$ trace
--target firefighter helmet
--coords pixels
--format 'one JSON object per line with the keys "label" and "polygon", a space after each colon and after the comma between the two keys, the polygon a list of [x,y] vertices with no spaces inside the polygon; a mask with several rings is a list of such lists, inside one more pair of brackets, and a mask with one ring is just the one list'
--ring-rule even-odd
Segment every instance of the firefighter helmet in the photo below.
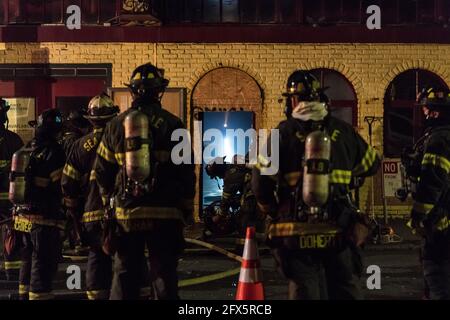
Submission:
{"label": "firefighter helmet", "polygon": [[225,158],[227,157],[217,157],[215,158],[209,162],[205,169],[207,174],[209,175],[211,179],[218,177],[218,178],[223,179],[225,174],[226,168],[227,163],[226,165]]}
{"label": "firefighter helmet", "polygon": [[419,94],[417,98],[417,104],[420,106],[425,106],[430,109],[450,108],[450,90],[445,88],[437,88],[429,87],[423,89]]}
{"label": "firefighter helmet", "polygon": [[47,109],[41,113],[36,121],[30,121],[28,124],[36,129],[36,136],[39,136],[49,138],[54,137],[61,131],[62,127],[62,115],[58,109]]}
{"label": "firefighter helmet", "polygon": [[164,78],[164,70],[160,69],[153,65],[149,63],[147,63],[136,68],[133,72],[129,84],[126,84],[134,95],[139,97],[160,100],[161,95],[165,90],[169,82],[170,81]]}
{"label": "firefighter helmet", "polygon": [[323,100],[325,97],[323,93],[324,89],[321,85],[318,79],[310,72],[301,70],[297,70],[289,76],[286,86],[286,91],[282,96],[290,97],[295,95],[299,97],[299,101],[319,101],[324,102]]}
{"label": "firefighter helmet", "polygon": [[93,122],[109,120],[114,117],[120,112],[119,107],[115,105],[111,98],[107,94],[103,93],[96,96],[91,99],[89,103],[87,113],[84,117]]}

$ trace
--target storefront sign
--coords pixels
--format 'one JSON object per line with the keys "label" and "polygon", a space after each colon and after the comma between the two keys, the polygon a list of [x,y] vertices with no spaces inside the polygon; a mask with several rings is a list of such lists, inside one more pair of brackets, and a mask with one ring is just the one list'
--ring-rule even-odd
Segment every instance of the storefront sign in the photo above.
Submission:
{"label": "storefront sign", "polygon": [[396,190],[402,187],[402,181],[400,167],[401,162],[400,159],[391,159],[387,160],[384,160],[382,164],[383,176],[383,185],[384,193],[385,197],[395,197]]}
{"label": "storefront sign", "polygon": [[10,106],[10,109],[8,113],[9,124],[8,126],[9,130],[17,133],[22,139],[26,143],[32,139],[34,135],[34,129],[28,125],[28,121],[35,121],[35,98],[6,98],[6,100]]}

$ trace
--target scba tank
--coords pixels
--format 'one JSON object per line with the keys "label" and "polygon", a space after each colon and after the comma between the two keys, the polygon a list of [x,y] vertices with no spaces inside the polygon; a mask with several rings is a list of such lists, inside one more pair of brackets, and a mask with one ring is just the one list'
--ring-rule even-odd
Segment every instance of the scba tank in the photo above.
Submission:
{"label": "scba tank", "polygon": [[125,162],[127,177],[135,182],[142,183],[150,176],[150,159],[149,136],[149,124],[148,117],[142,112],[136,110],[129,113],[124,120],[125,138]]}
{"label": "scba tank", "polygon": [[320,208],[326,204],[329,196],[329,180],[330,164],[331,144],[330,137],[324,132],[319,130],[311,133],[307,136],[305,143],[305,163],[303,179],[303,190],[302,194],[304,203],[311,208]]}

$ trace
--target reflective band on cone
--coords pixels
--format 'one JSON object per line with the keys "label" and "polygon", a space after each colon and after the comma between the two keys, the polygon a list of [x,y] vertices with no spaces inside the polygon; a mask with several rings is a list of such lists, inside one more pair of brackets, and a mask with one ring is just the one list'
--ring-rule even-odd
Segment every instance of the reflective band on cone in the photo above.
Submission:
{"label": "reflective band on cone", "polygon": [[260,269],[260,262],[255,237],[255,227],[248,227],[247,229],[243,257],[236,296],[236,300],[264,300],[264,291]]}

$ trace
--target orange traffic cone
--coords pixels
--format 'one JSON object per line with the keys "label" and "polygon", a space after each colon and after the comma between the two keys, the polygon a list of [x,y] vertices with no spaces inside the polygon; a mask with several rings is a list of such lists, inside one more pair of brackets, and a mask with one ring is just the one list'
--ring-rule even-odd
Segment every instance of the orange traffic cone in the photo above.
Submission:
{"label": "orange traffic cone", "polygon": [[236,300],[264,300],[264,291],[260,269],[260,262],[255,237],[255,227],[248,227],[246,231],[246,236],[243,255],[243,259],[240,272],[239,280],[236,297]]}

